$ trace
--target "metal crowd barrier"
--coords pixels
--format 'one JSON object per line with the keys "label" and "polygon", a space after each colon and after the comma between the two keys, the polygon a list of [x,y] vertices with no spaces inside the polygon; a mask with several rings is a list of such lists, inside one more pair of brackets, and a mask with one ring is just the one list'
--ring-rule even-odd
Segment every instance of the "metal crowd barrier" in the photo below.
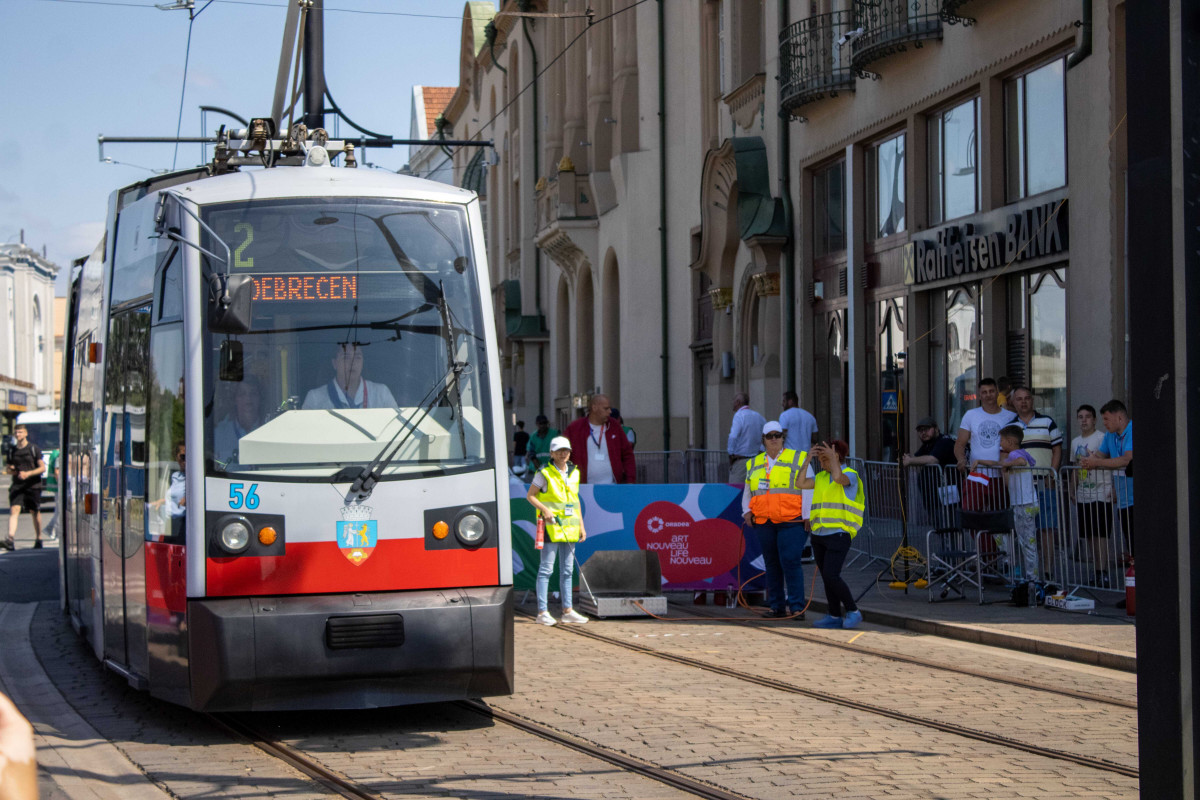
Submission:
{"label": "metal crowd barrier", "polygon": [[712,450],[690,449],[684,452],[686,465],[687,483],[728,483],[730,470],[727,452],[722,450]]}
{"label": "metal crowd barrier", "polygon": [[[922,549],[928,529],[953,526],[956,509],[987,511],[1006,508],[1020,500],[1018,512],[1036,516],[1039,577],[1066,589],[1121,590],[1127,557],[1132,553],[1129,514],[1118,510],[1119,472],[1065,466],[1056,471],[1030,468],[1011,470],[1005,475],[997,469],[980,470],[990,478],[985,482],[954,467],[926,465],[902,468],[894,463],[850,458],[846,462],[862,476],[867,503],[863,531],[854,539],[852,561],[865,559],[863,567],[888,564],[908,533],[908,545]],[[726,451],[690,449],[683,451],[635,451],[638,483],[727,483],[730,475]],[[1005,565],[995,575],[1009,582],[1015,578],[1013,567],[1021,561],[1015,552],[996,562]],[[1012,546],[1004,541],[996,541],[997,549]]]}
{"label": "metal crowd barrier", "polygon": [[688,483],[688,478],[684,451],[643,451],[635,450],[636,476],[637,483],[661,484],[668,483]]}
{"label": "metal crowd barrier", "polygon": [[[848,463],[858,471],[864,483],[867,505],[863,532],[855,539],[854,550],[867,558],[867,563],[887,563],[902,543],[906,527],[910,546],[922,547],[928,529],[953,526],[956,509],[987,511],[1010,507],[1033,518],[1033,528],[1036,532],[1038,578],[1066,589],[1084,588],[1098,591],[1122,589],[1125,566],[1132,549],[1128,512],[1120,512],[1113,471],[1066,466],[1057,470],[1026,468],[1009,470],[1005,475],[994,468],[966,474],[955,467],[920,466],[900,468],[896,463],[848,459]],[[1014,567],[1022,562],[1018,551],[1007,554],[995,576],[1011,582],[1015,576]],[[1000,549],[1014,546],[998,536],[993,546]]]}

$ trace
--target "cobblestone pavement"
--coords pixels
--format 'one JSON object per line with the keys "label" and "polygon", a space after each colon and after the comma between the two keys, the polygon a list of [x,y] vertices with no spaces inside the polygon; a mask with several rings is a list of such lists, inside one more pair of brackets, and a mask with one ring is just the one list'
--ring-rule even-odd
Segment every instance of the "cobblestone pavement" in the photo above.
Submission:
{"label": "cobblestone pavement", "polygon": [[[495,723],[449,703],[373,711],[244,715],[255,727],[301,749],[318,761],[385,794],[421,798],[579,797],[678,798],[691,796],[502,724]],[[114,673],[103,670],[50,603],[39,604],[31,633],[41,662],[68,702],[151,779],[173,796],[183,798],[285,797],[300,800],[329,797],[328,792],[283,763],[250,746],[230,741],[228,735],[207,723],[202,715],[158,701],[132,689]]]}
{"label": "cobblestone pavement", "polygon": [[[848,643],[874,651],[923,660],[933,664],[972,670],[1038,682],[1057,688],[1078,691],[1125,701],[1136,701],[1136,674],[1083,664],[1067,662],[1030,654],[990,647],[866,623],[857,630],[824,630],[786,623],[763,623],[776,632],[767,635],[783,635],[799,639],[811,637],[838,643]],[[664,634],[647,634],[652,638]]]}
{"label": "cobblestone pavement", "polygon": [[[522,620],[517,629],[517,647],[522,659],[560,667],[541,671],[541,684],[493,704],[722,786],[756,797],[1057,797],[1135,797],[1137,780],[976,741],[665,662]],[[944,713],[949,720],[963,725],[966,718],[992,728],[1004,725],[1050,741],[1088,715],[1060,712],[1079,710],[1084,703],[993,684],[981,691],[963,676],[906,676],[914,668],[894,663],[857,665],[827,649],[753,632],[701,625],[684,645],[685,623],[674,624],[662,646],[687,648],[690,655],[792,682],[872,701],[896,684],[904,688],[893,696],[904,710],[920,714]],[[1129,754],[1137,741],[1128,710],[1105,707],[1094,714],[1109,721],[1094,725],[1085,746],[1115,757]],[[606,622],[596,627],[629,635],[659,632],[668,623]],[[561,702],[566,693],[576,698],[572,705]]]}
{"label": "cobblestone pavement", "polygon": [[[897,663],[797,639],[787,639],[755,628],[700,622],[681,622],[647,632],[641,622],[608,621],[604,625],[605,636],[633,641],[642,646],[683,655],[752,674],[927,719],[946,721],[977,731],[995,733],[1015,740],[1137,768],[1137,711],[905,663]],[[1069,684],[1077,665],[1033,657],[1029,663],[1007,669],[1014,678],[1039,679],[1044,671],[1060,678],[1059,684]],[[978,669],[993,669],[991,648],[969,648],[955,664]],[[868,630],[856,643],[880,634]],[[851,632],[837,631],[847,640]]]}
{"label": "cobblestone pavement", "polygon": [[[517,694],[489,701],[492,705],[584,739],[751,797],[914,798],[1136,797],[1136,780],[736,680],[517,618]],[[762,676],[923,716],[929,716],[1120,763],[1136,764],[1136,716],[1133,711],[852,653],[743,626],[701,621],[608,620],[591,622],[587,629]],[[249,715],[249,722],[388,797],[675,798],[689,795],[449,704],[362,712]],[[29,629],[39,661],[67,702],[157,786],[174,797],[326,797],[327,791],[261,751],[236,742],[192,712],[150,699],[100,667],[50,601],[40,603]],[[856,642],[1082,688],[1131,689],[1133,675],[870,627]],[[831,631],[820,634],[847,640],[858,632]]]}

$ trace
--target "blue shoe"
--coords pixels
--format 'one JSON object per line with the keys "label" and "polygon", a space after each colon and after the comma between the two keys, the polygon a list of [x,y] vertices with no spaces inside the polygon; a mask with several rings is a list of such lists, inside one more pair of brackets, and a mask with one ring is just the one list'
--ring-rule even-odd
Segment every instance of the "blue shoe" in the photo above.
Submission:
{"label": "blue shoe", "polygon": [[850,629],[858,627],[861,624],[863,617],[860,611],[856,610],[847,613],[842,623],[841,628]]}
{"label": "blue shoe", "polygon": [[813,623],[814,627],[829,629],[842,628],[844,623],[842,617],[827,616],[818,620]]}

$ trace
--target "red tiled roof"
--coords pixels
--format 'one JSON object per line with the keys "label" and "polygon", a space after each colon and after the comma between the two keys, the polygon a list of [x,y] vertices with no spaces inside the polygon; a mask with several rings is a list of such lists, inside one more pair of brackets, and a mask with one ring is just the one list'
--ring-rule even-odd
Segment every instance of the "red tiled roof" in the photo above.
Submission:
{"label": "red tiled roof", "polygon": [[436,87],[422,86],[425,111],[425,120],[427,136],[433,137],[436,133],[435,120],[444,110],[451,100],[457,87]]}

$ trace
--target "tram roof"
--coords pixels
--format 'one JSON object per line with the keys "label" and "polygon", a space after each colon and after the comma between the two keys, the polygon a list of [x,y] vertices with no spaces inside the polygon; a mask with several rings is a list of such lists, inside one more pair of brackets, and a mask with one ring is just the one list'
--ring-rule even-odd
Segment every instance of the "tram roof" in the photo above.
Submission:
{"label": "tram roof", "polygon": [[[476,196],[472,191],[443,183],[374,169],[326,167],[276,167],[269,169],[247,170],[176,184],[173,188],[183,197],[199,205],[242,201],[250,199],[274,199],[304,197],[375,197],[465,204]],[[160,187],[147,187],[150,192]]]}

